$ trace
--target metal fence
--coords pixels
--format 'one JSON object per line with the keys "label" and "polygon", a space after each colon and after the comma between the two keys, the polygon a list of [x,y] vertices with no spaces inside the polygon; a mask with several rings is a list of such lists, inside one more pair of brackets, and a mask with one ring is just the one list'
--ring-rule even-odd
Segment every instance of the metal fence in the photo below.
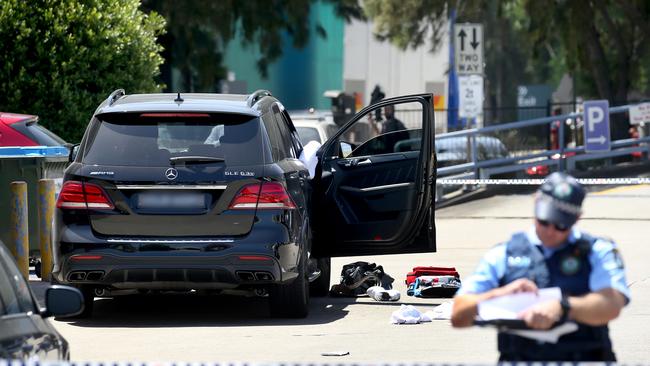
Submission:
{"label": "metal fence", "polygon": [[[583,133],[583,114],[575,113],[533,119],[525,121],[493,125],[480,128],[473,128],[436,135],[436,149],[438,160],[438,177],[454,177],[483,178],[502,177],[513,178],[546,176],[550,171],[559,170],[573,172],[581,170],[597,169],[603,166],[623,162],[639,162],[648,160],[650,137],[643,137],[643,133],[636,137],[629,137],[627,123],[613,115],[627,113],[630,105],[610,108],[610,121],[615,121],[612,131],[611,151],[597,153],[586,153],[582,139]],[[620,131],[620,126],[624,126],[626,131]]]}
{"label": "metal fence", "polygon": [[[500,108],[488,108],[484,109],[482,117],[478,119],[457,118],[456,123],[450,125],[448,117],[451,111],[453,115],[458,115],[458,109],[435,109],[434,116],[436,129],[436,133],[443,133],[497,124],[508,121],[526,120],[550,115],[549,107],[504,107]],[[396,117],[406,124],[407,128],[411,124],[420,124],[421,118],[421,110],[399,109],[396,112]]]}

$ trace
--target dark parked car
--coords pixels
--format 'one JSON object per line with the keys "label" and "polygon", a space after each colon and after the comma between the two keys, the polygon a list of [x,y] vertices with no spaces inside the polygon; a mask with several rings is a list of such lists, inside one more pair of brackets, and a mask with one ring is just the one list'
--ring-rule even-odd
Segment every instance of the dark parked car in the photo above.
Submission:
{"label": "dark parked car", "polygon": [[[55,282],[74,285],[83,292],[87,303],[85,315],[91,315],[94,296],[125,290],[203,290],[249,289],[269,296],[270,314],[282,317],[306,317],[310,295],[325,295],[329,288],[331,256],[435,251],[432,198],[435,184],[432,95],[418,95],[388,99],[364,109],[319,149],[320,163],[315,177],[308,177],[308,170],[298,158],[303,149],[293,123],[281,103],[266,91],[258,91],[250,95],[177,94],[126,95],[119,89],[96,109],[80,145],[71,151],[71,164],[66,170],[55,216],[55,262],[53,273]],[[377,151],[373,154],[344,158],[341,151],[347,144],[338,138],[375,108],[407,102],[421,107],[421,150],[404,152]]]}
{"label": "dark parked car", "polygon": [[46,308],[40,308],[26,281],[19,271],[4,244],[0,240],[0,359],[35,360],[69,360],[69,352],[68,343],[55,329],[46,318],[52,316],[66,316],[78,314],[83,308],[83,296],[77,289],[64,286],[52,286],[46,289],[45,298]]}
{"label": "dark parked car", "polygon": [[37,116],[0,112],[0,147],[13,146],[65,146],[66,142],[60,137],[39,124]]}

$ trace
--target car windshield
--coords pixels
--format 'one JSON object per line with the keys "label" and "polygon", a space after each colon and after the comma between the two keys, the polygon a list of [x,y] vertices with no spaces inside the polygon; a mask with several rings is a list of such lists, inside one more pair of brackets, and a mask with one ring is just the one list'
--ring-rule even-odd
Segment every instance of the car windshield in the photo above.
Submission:
{"label": "car windshield", "polygon": [[96,132],[88,142],[83,162],[87,164],[135,166],[169,166],[171,161],[187,160],[191,157],[204,163],[218,163],[230,165],[251,165],[263,163],[262,139],[260,134],[259,119],[255,117],[231,114],[192,114],[171,116],[161,113],[151,113],[139,115],[111,114],[100,116]]}
{"label": "car windshield", "polygon": [[66,144],[65,140],[39,124],[33,120],[32,121],[21,123],[15,123],[12,127],[14,128],[34,141],[39,145],[46,146],[62,146]]}
{"label": "car windshield", "polygon": [[296,129],[298,133],[300,141],[304,147],[308,142],[312,141],[316,141],[320,143],[322,142],[320,138],[319,133],[317,129],[313,127],[296,127]]}

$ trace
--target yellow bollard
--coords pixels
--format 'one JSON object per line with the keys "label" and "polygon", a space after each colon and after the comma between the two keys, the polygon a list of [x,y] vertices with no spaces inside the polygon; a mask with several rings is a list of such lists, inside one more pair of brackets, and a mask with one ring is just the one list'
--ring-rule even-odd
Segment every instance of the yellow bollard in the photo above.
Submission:
{"label": "yellow bollard", "polygon": [[10,182],[11,202],[11,234],[10,239],[11,250],[19,269],[25,278],[29,279],[29,243],[28,218],[27,183],[23,181]]}
{"label": "yellow bollard", "polygon": [[38,183],[38,208],[39,230],[39,239],[41,262],[41,281],[49,281],[52,265],[52,251],[51,247],[52,233],[52,225],[55,202],[55,185],[53,180],[49,179],[40,179]]}

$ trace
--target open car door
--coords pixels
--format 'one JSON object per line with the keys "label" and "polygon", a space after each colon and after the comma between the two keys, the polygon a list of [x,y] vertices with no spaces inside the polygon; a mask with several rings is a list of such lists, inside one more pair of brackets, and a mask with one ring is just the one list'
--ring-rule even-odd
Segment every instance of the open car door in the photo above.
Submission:
{"label": "open car door", "polygon": [[377,254],[392,254],[422,252],[432,252],[436,251],[433,201],[435,189],[435,163],[433,94],[423,94],[387,99],[362,109],[318,150],[319,162],[313,182],[312,209],[313,255],[319,257]]}

